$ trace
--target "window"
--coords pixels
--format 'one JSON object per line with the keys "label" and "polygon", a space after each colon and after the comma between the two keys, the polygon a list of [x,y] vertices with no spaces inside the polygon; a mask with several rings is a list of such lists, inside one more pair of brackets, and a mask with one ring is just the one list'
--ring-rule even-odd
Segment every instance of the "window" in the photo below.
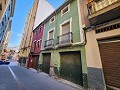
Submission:
{"label": "window", "polygon": [[60,25],[60,35],[70,32],[72,32],[72,16],[70,19],[66,20],[62,23]]}
{"label": "window", "polygon": [[8,10],[10,11],[10,4]]}
{"label": "window", "polygon": [[0,10],[2,10],[2,3],[0,3]]}
{"label": "window", "polygon": [[70,11],[70,4],[68,5],[64,8],[61,10],[61,16],[62,16]]}
{"label": "window", "polygon": [[2,20],[2,26],[4,26],[4,22]]}
{"label": "window", "polygon": [[34,50],[35,52],[36,44],[36,39],[34,42]]}
{"label": "window", "polygon": [[53,37],[53,30],[49,32],[49,39],[52,39]]}
{"label": "window", "polygon": [[70,32],[70,21],[62,25],[62,34],[64,34]]}
{"label": "window", "polygon": [[5,16],[5,22],[6,20],[6,14]]}
{"label": "window", "polygon": [[54,29],[52,29],[48,31],[48,40],[51,39],[55,38],[54,37]]}
{"label": "window", "polygon": [[6,4],[6,0],[5,0],[5,4]]}
{"label": "window", "polygon": [[36,36],[38,36],[38,31],[36,30],[35,34],[36,32]]}
{"label": "window", "polygon": [[39,29],[39,33],[41,33],[42,29],[42,25]]}
{"label": "window", "polygon": [[38,48],[40,48],[40,40],[38,40],[37,43]]}
{"label": "window", "polygon": [[51,23],[55,21],[55,16],[54,16],[50,19],[50,23]]}

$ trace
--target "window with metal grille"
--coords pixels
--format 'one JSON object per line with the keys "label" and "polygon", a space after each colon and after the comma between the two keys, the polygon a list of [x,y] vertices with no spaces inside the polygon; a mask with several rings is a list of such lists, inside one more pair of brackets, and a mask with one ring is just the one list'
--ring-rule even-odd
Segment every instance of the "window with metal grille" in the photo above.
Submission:
{"label": "window with metal grille", "polygon": [[120,28],[120,23],[116,24],[102,28],[96,30],[96,34],[99,33],[110,31],[116,29]]}

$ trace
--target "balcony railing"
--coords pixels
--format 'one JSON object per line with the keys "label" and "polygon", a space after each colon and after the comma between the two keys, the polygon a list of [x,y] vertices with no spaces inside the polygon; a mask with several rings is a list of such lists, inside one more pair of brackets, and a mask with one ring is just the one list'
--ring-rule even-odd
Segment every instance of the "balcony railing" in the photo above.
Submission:
{"label": "balcony railing", "polygon": [[114,3],[116,3],[120,1],[118,0],[93,0],[93,1],[87,4],[87,6],[89,14],[90,15],[108,6]]}
{"label": "balcony railing", "polygon": [[58,39],[58,44],[57,42],[58,46],[67,46],[72,44],[73,42],[73,36],[72,32],[68,32],[68,33],[63,34],[57,37]]}
{"label": "balcony railing", "polygon": [[44,43],[44,48],[48,49],[49,48],[54,48],[54,39],[48,39],[50,40],[46,40]]}

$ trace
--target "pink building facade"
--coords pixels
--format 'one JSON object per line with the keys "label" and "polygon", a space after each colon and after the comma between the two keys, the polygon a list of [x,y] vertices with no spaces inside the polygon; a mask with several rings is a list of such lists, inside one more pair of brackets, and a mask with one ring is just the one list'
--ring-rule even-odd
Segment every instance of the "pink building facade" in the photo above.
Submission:
{"label": "pink building facade", "polygon": [[33,68],[37,69],[39,59],[39,55],[41,50],[42,38],[43,36],[44,24],[41,24],[33,30],[33,35],[31,47],[30,53],[28,61],[28,66],[29,68]]}

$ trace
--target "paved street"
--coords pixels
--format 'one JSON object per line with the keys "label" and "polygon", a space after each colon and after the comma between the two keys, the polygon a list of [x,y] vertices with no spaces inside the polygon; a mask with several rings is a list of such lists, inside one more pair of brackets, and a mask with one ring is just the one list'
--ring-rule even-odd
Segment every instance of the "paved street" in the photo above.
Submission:
{"label": "paved street", "polygon": [[11,61],[11,64],[7,66],[5,65],[0,65],[0,90],[76,90],[76,89],[58,82],[59,81],[54,80],[51,78],[45,76],[39,73],[33,72],[32,70],[28,69],[25,68],[17,65],[17,62]]}

